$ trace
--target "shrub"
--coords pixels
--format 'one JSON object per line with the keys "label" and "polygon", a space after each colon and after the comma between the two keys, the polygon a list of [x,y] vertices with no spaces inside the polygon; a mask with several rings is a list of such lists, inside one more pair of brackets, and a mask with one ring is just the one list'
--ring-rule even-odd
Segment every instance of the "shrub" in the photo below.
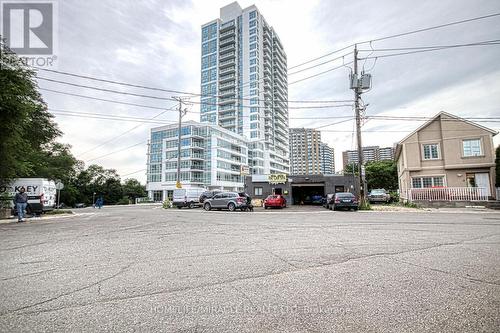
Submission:
{"label": "shrub", "polygon": [[359,210],[371,210],[371,206],[369,202],[367,201],[363,201],[365,202],[361,202],[359,206]]}
{"label": "shrub", "polygon": [[399,195],[397,191],[389,191],[389,193],[391,197],[391,202],[399,202]]}
{"label": "shrub", "polygon": [[405,207],[412,208],[420,208],[419,205],[415,204],[417,203],[407,201],[403,203],[404,208]]}
{"label": "shrub", "polygon": [[126,205],[130,204],[130,199],[127,197],[123,197],[115,204],[120,205]]}
{"label": "shrub", "polygon": [[172,203],[169,198],[167,198],[163,201],[163,205],[162,205],[164,209],[167,209],[172,208]]}

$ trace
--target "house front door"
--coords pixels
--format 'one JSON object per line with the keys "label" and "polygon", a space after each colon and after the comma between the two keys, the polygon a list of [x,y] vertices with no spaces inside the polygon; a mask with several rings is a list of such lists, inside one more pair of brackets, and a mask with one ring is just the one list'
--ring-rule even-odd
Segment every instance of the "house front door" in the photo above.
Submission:
{"label": "house front door", "polygon": [[490,188],[490,186],[489,173],[475,173],[475,185],[480,188],[484,188],[483,193],[480,193],[489,196],[491,195]]}

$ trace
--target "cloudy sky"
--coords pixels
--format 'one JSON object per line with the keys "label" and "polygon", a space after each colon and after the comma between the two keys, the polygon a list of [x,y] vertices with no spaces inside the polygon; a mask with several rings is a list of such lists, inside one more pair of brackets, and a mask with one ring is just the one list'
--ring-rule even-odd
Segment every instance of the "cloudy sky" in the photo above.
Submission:
{"label": "cloudy sky", "polygon": [[[200,93],[200,25],[219,17],[219,9],[230,1],[117,0],[59,1],[59,37],[58,70],[100,78],[181,91]],[[275,28],[286,50],[290,67],[358,42],[460,20],[500,12],[500,2],[496,0],[428,0],[340,1],[240,0],[240,6],[245,7],[255,3],[268,22]],[[373,75],[373,89],[363,95],[364,102],[368,104],[366,115],[431,116],[442,110],[464,117],[500,117],[500,45],[452,49],[362,61],[360,65]],[[93,118],[93,114],[147,118],[156,117],[161,110],[87,99],[43,90],[44,97],[64,133],[60,141],[72,144],[74,155],[88,163],[97,163],[109,168],[115,168],[125,178],[134,177],[145,182],[146,145],[149,129],[156,124]],[[461,44],[497,39],[500,35],[500,16],[383,41],[359,45],[363,50],[420,46]],[[353,99],[348,86],[349,68],[345,67],[290,85],[289,100],[334,100]],[[391,146],[422,123],[414,121],[382,121],[374,119],[365,122],[363,138],[365,145]],[[39,79],[40,88],[168,109],[176,104],[171,101],[122,95],[71,86]],[[350,107],[317,110],[290,110],[290,127],[319,127],[337,120],[331,119],[322,120],[317,117],[340,117],[353,115]],[[337,170],[341,168],[342,151],[354,148],[353,121],[322,128],[322,139],[335,148]],[[169,98],[175,94],[120,86],[40,71],[40,77],[128,92]],[[342,64],[342,59],[288,76],[290,83]],[[176,120],[177,112],[167,111],[154,119],[163,122]],[[351,50],[346,50],[300,68],[290,69],[289,73],[335,58]],[[198,120],[199,105],[193,104],[186,119]],[[78,117],[63,115],[61,110],[88,114]],[[480,123],[498,131],[500,122]],[[360,57],[368,56],[371,52],[361,52]],[[350,53],[344,62],[353,60]],[[500,143],[499,134],[494,143]],[[379,51],[371,56],[384,54]]]}

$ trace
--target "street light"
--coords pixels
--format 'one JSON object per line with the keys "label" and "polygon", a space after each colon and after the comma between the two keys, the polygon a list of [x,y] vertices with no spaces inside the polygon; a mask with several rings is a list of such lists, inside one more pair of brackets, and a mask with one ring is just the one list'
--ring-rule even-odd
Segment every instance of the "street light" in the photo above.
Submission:
{"label": "street light", "polygon": [[92,206],[95,208],[95,198],[96,192],[93,192]]}

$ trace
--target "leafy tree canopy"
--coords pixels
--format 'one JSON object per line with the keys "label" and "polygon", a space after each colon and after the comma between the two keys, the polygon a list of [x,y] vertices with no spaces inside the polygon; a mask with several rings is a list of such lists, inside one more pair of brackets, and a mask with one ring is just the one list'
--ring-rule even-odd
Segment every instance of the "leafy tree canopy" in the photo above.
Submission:
{"label": "leafy tree canopy", "polygon": [[43,158],[47,152],[51,150],[55,140],[61,133],[48,110],[46,105],[38,91],[34,71],[20,61],[19,57],[14,53],[2,42],[0,46],[0,182],[5,183],[12,179],[27,176],[35,176],[44,163]]}
{"label": "leafy tree canopy", "polygon": [[368,185],[368,189],[383,188],[387,190],[397,190],[398,188],[397,166],[395,161],[389,160],[381,160],[383,161],[369,162],[365,165],[366,179]]}

